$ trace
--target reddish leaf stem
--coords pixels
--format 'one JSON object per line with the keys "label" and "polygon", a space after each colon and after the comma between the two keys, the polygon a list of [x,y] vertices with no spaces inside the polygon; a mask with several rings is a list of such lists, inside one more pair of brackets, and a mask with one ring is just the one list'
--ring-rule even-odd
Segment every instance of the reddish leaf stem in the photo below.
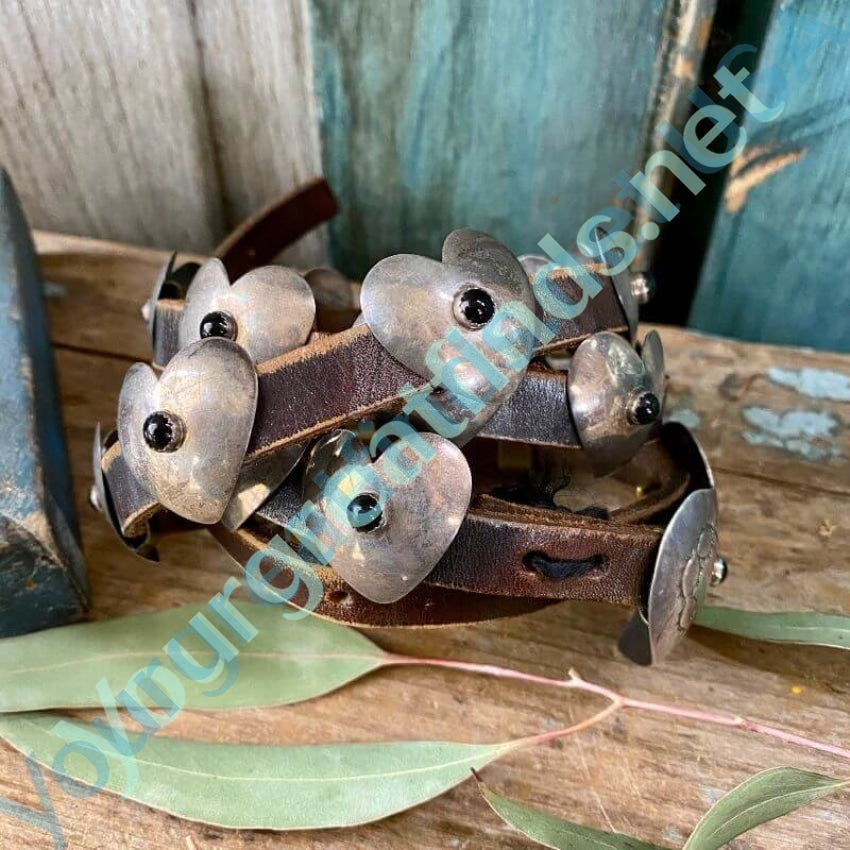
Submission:
{"label": "reddish leaf stem", "polygon": [[584,680],[574,670],[570,670],[568,678],[564,680],[530,674],[498,666],[434,658],[420,658],[388,653],[384,661],[387,666],[426,666],[486,675],[569,690],[576,690],[596,695],[608,700],[610,705],[592,716],[572,726],[523,739],[523,744],[538,744],[575,734],[601,722],[621,710],[636,710],[737,729],[771,737],[790,744],[805,747],[850,761],[850,750],[736,715],[691,708],[684,706],[632,699],[606,687]]}

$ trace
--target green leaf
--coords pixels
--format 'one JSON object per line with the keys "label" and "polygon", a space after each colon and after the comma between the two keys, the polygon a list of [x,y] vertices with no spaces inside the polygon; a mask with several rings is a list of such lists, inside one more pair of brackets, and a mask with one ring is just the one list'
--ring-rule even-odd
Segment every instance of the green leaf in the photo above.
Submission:
{"label": "green leaf", "polygon": [[850,649],[850,617],[809,612],[769,613],[753,612],[718,606],[703,606],[697,613],[695,623],[701,626],[757,640],[798,644],[819,645],[846,649]]}
{"label": "green leaf", "polygon": [[[439,795],[468,778],[472,769],[480,768],[524,742],[512,742],[484,745],[444,742],[397,742],[374,744],[343,744],[312,746],[287,746],[210,743],[153,737],[135,758],[139,776],[134,791],[123,796],[182,818],[228,828],[288,830],[344,827],[375,821],[417,805]],[[34,759],[82,782],[94,782],[93,766],[79,755],[68,758],[61,769],[52,762],[67,741],[51,730],[58,718],[44,713],[0,716],[0,735],[21,752],[33,754]],[[122,794],[128,773],[126,761],[105,745],[103,751],[110,768],[103,788]],[[66,721],[84,736],[91,737],[91,728]]]}
{"label": "green leaf", "polygon": [[691,835],[683,850],[717,850],[735,838],[759,825],[787,814],[819,798],[847,786],[850,782],[791,768],[774,768],[757,774],[738,786],[718,801],[701,820]]}
{"label": "green leaf", "polygon": [[[187,627],[190,619],[200,611],[239,649],[234,668],[238,672],[230,688],[217,696],[204,696],[204,691],[213,692],[226,675],[211,683],[196,683],[179,675],[186,692],[185,708],[207,710],[273,706],[298,702],[325,694],[382,666],[385,653],[357,631],[313,616],[295,620],[284,619],[281,612],[293,609],[240,602],[234,604],[258,631],[255,637],[244,644],[208,610],[194,604],[166,611],[59,628],[28,635],[0,640],[0,712],[31,711],[50,708],[101,707],[95,684],[105,676],[113,695],[119,692],[133,675],[157,657],[167,668],[173,666],[162,647]],[[180,640],[200,661],[214,658],[212,651],[195,635]]]}
{"label": "green leaf", "polygon": [[491,808],[508,824],[538,843],[556,850],[664,850],[656,845],[649,844],[621,834],[607,832],[579,825],[538,810],[496,793],[479,782],[479,789]]}

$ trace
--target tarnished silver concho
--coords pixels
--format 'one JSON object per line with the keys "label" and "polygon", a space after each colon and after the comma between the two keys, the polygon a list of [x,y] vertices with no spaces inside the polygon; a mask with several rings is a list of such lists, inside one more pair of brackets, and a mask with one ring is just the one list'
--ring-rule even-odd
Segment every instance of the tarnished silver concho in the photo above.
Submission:
{"label": "tarnished silver concho", "polygon": [[124,379],[119,399],[117,423],[122,452],[133,475],[165,507],[186,519],[207,524],[218,522],[233,495],[252,430],[257,401],[257,377],[254,365],[244,349],[231,340],[212,338],[193,343],[176,354],[159,377],[149,365],[138,363],[131,367]]}
{"label": "tarnished silver concho", "polygon": [[579,346],[571,359],[568,376],[568,392],[572,418],[581,444],[589,456],[597,474],[607,474],[632,458],[660,420],[664,402],[665,384],[663,349],[659,335],[653,330],[645,338],[639,353],[623,338],[611,332],[603,331],[590,337]]}
{"label": "tarnished silver concho", "polygon": [[148,326],[148,331],[153,335],[155,326],[157,302],[161,299],[173,297],[179,299],[184,298],[190,281],[200,266],[194,262],[186,263],[175,269],[177,253],[173,252],[160,270],[154,283],[150,296],[141,309],[141,313]]}
{"label": "tarnished silver concho", "polygon": [[451,442],[434,434],[424,433],[396,441],[373,461],[366,446],[350,431],[334,431],[322,438],[312,450],[304,477],[303,498],[314,502],[327,520],[339,529],[339,539],[334,542],[331,566],[355,591],[376,603],[392,603],[410,593],[429,574],[454,539],[465,516],[471,496],[471,472],[462,452]]}
{"label": "tarnished silver concho", "polygon": [[[472,438],[518,386],[524,372],[486,342],[491,329],[504,338],[522,327],[510,314],[498,314],[502,307],[516,301],[533,314],[536,302],[527,277],[517,259],[507,248],[486,234],[466,229],[452,232],[443,243],[442,262],[417,255],[395,255],[380,261],[366,275],[361,290],[361,306],[366,324],[391,355],[415,373],[443,384],[449,393],[431,398],[433,404],[443,409],[449,420],[468,419],[466,428],[452,439],[460,446]],[[468,410],[453,402],[452,397],[465,399]]]}
{"label": "tarnished silver concho", "polygon": [[712,475],[699,446],[690,434],[681,428],[683,439],[692,442],[692,457],[700,456],[704,462],[703,481],[706,486],[689,494],[676,511],[662,536],[644,610],[637,612],[621,636],[620,649],[630,658],[640,664],[657,663],[667,657],[693,623],[698,609],[704,601],[708,586],[725,577],[725,563],[721,572],[716,567],[723,563],[718,559],[717,500]]}
{"label": "tarnished silver concho", "polygon": [[180,349],[205,337],[222,337],[233,340],[247,351],[254,363],[264,362],[305,344],[313,326],[316,309],[312,291],[305,279],[291,269],[280,266],[266,266],[249,271],[231,285],[225,267],[219,259],[213,258],[206,261],[197,272],[188,290],[178,329],[178,337]]}
{"label": "tarnished silver concho", "polygon": [[[231,285],[225,267],[219,259],[213,258],[203,264],[190,285],[178,328],[178,340],[180,349],[204,337],[221,337],[233,340],[245,350],[256,364],[271,359],[305,344],[314,324],[316,308],[312,291],[306,280],[293,270],[279,266],[264,266],[248,272]],[[231,500],[222,517],[222,522],[231,530],[240,527],[247,519],[289,475],[303,455],[304,445],[295,445],[242,469]]]}

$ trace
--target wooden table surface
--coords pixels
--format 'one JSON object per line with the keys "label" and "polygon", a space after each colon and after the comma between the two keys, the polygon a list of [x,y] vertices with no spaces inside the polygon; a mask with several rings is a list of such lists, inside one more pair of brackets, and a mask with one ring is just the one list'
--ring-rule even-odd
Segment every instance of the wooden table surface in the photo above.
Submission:
{"label": "wooden table surface", "polygon": [[[663,327],[671,385],[668,413],[694,428],[715,467],[719,491],[721,548],[731,564],[730,580],[711,593],[711,600],[765,610],[813,609],[850,614],[850,356],[739,343]],[[371,637],[390,650],[502,664],[550,676],[564,676],[569,668],[636,698],[681,702],[740,713],[846,746],[850,740],[850,661],[837,650],[777,647],[695,630],[665,664],[647,671],[620,658],[614,643],[629,613],[612,607],[566,603],[526,617],[455,629],[374,631]],[[93,596],[93,619],[205,602],[238,568],[204,532],[174,539],[164,546],[160,565],[136,559],[122,549],[103,520],[87,507],[93,425],[113,423],[121,380],[131,361],[148,359],[147,331],[138,311],[165,256],[162,252],[39,233],[63,402]],[[630,712],[566,741],[514,754],[483,771],[487,783],[501,791],[588,825],[625,832],[646,840],[676,848],[717,797],[760,769],[787,764],[850,778],[850,765],[751,735]],[[564,726],[584,716],[597,705],[588,697],[437,670],[403,669],[377,673],[326,698],[287,708],[203,714],[184,712],[162,734],[226,741],[293,743],[424,738],[486,742]],[[70,848],[226,848],[230,850],[278,848],[513,848],[534,846],[499,822],[469,781],[431,803],[376,824],[345,831],[305,833],[230,832],[183,821],[103,793],[84,801],[67,797],[50,778],[47,783]],[[850,795],[845,792],[739,838],[734,847],[755,850],[833,850],[850,847]],[[0,744],[0,797],[39,807],[22,755]],[[0,849],[53,847],[48,835],[0,813]]]}

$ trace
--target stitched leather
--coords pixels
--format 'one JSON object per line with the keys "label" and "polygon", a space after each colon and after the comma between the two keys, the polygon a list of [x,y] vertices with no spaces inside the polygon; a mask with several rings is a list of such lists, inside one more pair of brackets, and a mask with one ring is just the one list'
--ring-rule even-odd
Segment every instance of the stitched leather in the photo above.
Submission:
{"label": "stitched leather", "polygon": [[[645,445],[633,464],[637,475],[651,474],[648,493],[627,505],[612,511],[610,520],[600,520],[563,510],[522,505],[481,493],[475,498],[455,540],[422,585],[405,598],[391,605],[377,605],[362,597],[342,581],[330,567],[317,568],[325,593],[316,613],[349,623],[373,626],[408,626],[471,621],[520,614],[563,599],[598,601],[629,607],[638,606],[653,568],[667,513],[705,479],[701,459],[684,451],[680,425],[665,425],[658,441]],[[211,532],[242,565],[255,553],[264,550],[275,535],[284,536],[284,523],[301,508],[300,494],[294,483],[288,483],[241,529],[232,533],[217,525]],[[527,565],[528,556],[539,552],[552,559],[590,560],[592,569],[560,580],[542,576]],[[292,579],[285,569],[271,584],[286,588]],[[308,595],[304,592],[293,601],[305,605]]]}

